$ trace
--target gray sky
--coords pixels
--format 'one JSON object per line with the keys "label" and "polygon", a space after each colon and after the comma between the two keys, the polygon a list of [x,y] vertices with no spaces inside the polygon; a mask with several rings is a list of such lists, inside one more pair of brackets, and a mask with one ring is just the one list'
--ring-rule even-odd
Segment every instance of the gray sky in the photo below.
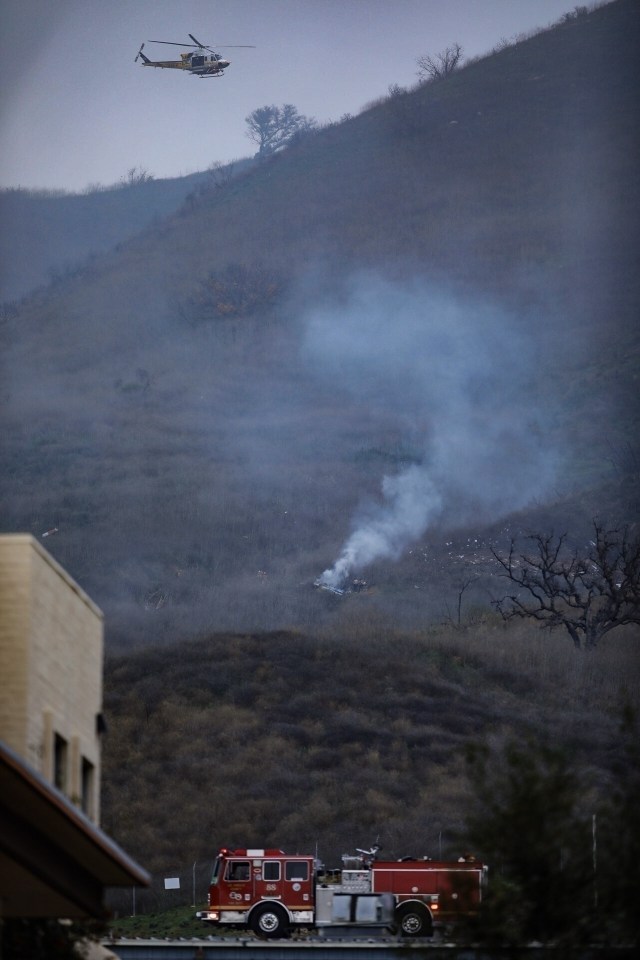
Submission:
{"label": "gray sky", "polygon": [[[322,123],[360,112],[367,103],[387,94],[390,84],[410,87],[416,83],[416,58],[440,51],[453,42],[461,43],[466,58],[487,53],[500,41],[552,23],[577,5],[571,0],[0,0],[0,187],[57,188],[78,192],[93,184],[114,184],[136,166],[160,179],[205,170],[213,163],[252,155],[256,149],[246,136],[246,116],[260,105],[291,103],[302,113]],[[152,46],[151,39],[187,42],[189,32],[233,61],[224,78],[202,79],[175,71],[144,69],[133,61],[143,40],[146,54],[156,59],[179,56],[180,47]],[[223,44],[255,44],[256,49],[224,49]]]}

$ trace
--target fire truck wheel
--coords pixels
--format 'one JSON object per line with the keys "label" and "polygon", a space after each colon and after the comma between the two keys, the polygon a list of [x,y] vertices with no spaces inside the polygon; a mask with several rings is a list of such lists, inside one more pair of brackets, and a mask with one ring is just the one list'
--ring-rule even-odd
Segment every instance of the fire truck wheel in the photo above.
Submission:
{"label": "fire truck wheel", "polygon": [[263,939],[282,937],[286,936],[288,932],[288,922],[287,917],[283,910],[277,906],[266,905],[255,910],[251,916],[250,921],[250,925],[254,933],[259,937]]}
{"label": "fire truck wheel", "polygon": [[433,929],[431,917],[427,909],[417,904],[398,908],[396,915],[402,936],[411,937],[429,937],[433,935]]}

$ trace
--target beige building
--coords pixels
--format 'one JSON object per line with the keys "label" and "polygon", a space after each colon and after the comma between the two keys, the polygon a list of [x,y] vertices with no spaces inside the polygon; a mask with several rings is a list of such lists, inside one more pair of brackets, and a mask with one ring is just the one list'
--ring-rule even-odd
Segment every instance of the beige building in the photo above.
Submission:
{"label": "beige building", "polygon": [[100,739],[102,728],[103,615],[87,595],[39,543],[31,535],[1,535],[0,540],[0,738],[35,770],[65,794],[95,822],[99,823]]}
{"label": "beige building", "polygon": [[99,829],[100,741],[104,726],[102,715],[103,619],[101,611],[33,536],[27,535],[0,535],[0,903],[4,917],[103,917],[105,890],[111,886],[148,886],[149,875]]}

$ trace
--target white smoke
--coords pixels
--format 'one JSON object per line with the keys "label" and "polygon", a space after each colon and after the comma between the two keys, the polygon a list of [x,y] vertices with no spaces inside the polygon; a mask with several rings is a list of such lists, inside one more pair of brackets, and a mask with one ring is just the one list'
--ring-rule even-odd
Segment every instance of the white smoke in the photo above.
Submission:
{"label": "white smoke", "polygon": [[336,562],[317,579],[317,584],[338,590],[352,574],[380,558],[395,559],[436,520],[462,525],[491,520],[524,506],[547,491],[554,475],[554,457],[546,445],[543,410],[536,401],[532,373],[536,370],[534,346],[515,321],[498,308],[478,301],[468,301],[415,282],[409,290],[371,276],[358,276],[344,301],[316,310],[308,319],[305,346],[316,372],[347,385],[359,400],[396,414],[413,442],[420,431],[419,462],[382,479],[381,502],[361,508]]}
{"label": "white smoke", "polygon": [[379,505],[367,519],[363,519],[343,546],[340,556],[332,568],[325,570],[317,581],[319,585],[337,589],[347,580],[352,569],[361,569],[380,557],[398,558],[405,546],[417,535],[415,530],[424,530],[440,509],[441,497],[426,471],[415,465],[395,476],[384,476],[382,483],[383,503]]}

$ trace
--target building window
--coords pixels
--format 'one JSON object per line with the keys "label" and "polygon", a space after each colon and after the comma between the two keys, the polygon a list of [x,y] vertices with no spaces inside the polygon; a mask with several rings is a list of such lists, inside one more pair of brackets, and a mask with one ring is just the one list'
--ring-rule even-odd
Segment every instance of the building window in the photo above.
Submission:
{"label": "building window", "polygon": [[81,765],[81,807],[84,813],[90,817],[94,817],[94,779],[95,773],[93,764],[82,756]]}
{"label": "building window", "polygon": [[68,774],[68,745],[65,739],[56,733],[54,736],[54,775],[53,779],[56,787],[63,792],[67,792]]}

